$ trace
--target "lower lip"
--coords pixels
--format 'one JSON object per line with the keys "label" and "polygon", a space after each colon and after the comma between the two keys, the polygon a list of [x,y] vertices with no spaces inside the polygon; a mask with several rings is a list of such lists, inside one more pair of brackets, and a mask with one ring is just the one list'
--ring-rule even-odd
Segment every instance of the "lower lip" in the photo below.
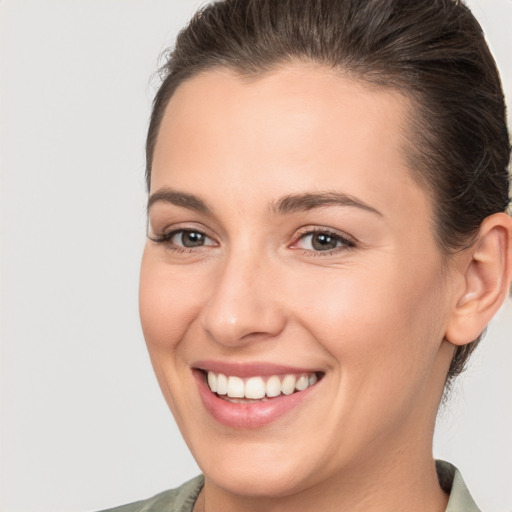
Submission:
{"label": "lower lip", "polygon": [[269,399],[267,401],[248,403],[233,403],[220,398],[209,389],[203,371],[193,371],[197,382],[200,396],[206,409],[215,420],[223,424],[233,428],[256,428],[264,426],[275,421],[302,404],[314,391],[318,383],[302,391]]}

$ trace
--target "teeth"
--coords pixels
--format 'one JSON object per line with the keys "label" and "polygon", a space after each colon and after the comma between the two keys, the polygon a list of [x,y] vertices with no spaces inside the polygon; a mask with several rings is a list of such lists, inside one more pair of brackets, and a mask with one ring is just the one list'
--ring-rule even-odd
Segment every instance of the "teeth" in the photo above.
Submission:
{"label": "teeth", "polygon": [[[226,395],[227,393],[227,381],[228,383],[227,377],[223,374],[218,374],[217,379],[216,385],[217,387],[216,393],[220,395]],[[211,373],[213,372],[208,372]]]}
{"label": "teeth", "polygon": [[309,380],[307,376],[303,375],[297,379],[296,384],[295,386],[297,390],[301,391],[305,389],[309,386]]}
{"label": "teeth", "polygon": [[227,395],[232,398],[244,398],[245,394],[244,385],[244,381],[238,377],[230,376],[227,381]]}
{"label": "teeth", "polygon": [[283,394],[288,395],[292,394],[293,393],[295,389],[296,379],[294,375],[286,375],[283,380],[281,384],[281,389]]}
{"label": "teeth", "polygon": [[272,376],[267,380],[266,387],[266,395],[269,397],[276,397],[280,395],[281,393],[281,382],[278,376]]}
{"label": "teeth", "polygon": [[212,372],[208,372],[207,378],[208,382],[208,384],[212,392],[216,392],[217,390],[217,376]]}
{"label": "teeth", "polygon": [[282,376],[274,375],[267,378],[261,377],[253,377],[246,379],[234,376],[227,376],[221,373],[217,374],[211,371],[207,372],[207,379],[208,385],[211,391],[220,395],[227,395],[232,402],[242,402],[246,400],[259,401],[264,401],[268,398],[273,398],[282,395],[290,395],[297,391],[302,391],[315,384],[318,380],[316,373],[298,375],[290,374]]}
{"label": "teeth", "polygon": [[252,399],[260,399],[264,397],[266,393],[266,387],[264,382],[262,378],[258,377],[252,377],[247,380],[245,384],[245,398]]}

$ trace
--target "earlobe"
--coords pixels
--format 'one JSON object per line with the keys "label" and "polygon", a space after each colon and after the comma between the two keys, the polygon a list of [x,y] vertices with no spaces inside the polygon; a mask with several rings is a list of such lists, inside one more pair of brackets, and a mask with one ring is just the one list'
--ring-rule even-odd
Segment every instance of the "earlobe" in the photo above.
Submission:
{"label": "earlobe", "polygon": [[445,338],[451,343],[457,346],[467,344],[474,340],[482,333],[509,293],[512,276],[512,220],[506,213],[497,213],[488,217],[483,221],[477,238],[473,245],[465,251],[461,260],[463,265],[462,272],[463,284],[458,293],[447,327]]}

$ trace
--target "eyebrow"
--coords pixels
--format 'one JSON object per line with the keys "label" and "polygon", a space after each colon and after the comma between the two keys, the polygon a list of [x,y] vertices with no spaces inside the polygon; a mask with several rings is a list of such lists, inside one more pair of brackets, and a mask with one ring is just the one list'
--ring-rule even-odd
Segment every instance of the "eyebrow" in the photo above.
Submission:
{"label": "eyebrow", "polygon": [[164,202],[172,204],[176,206],[199,212],[204,214],[211,215],[212,211],[204,201],[195,195],[177,191],[169,188],[162,188],[151,195],[148,200],[147,209],[148,214],[152,205],[158,202]]}
{"label": "eyebrow", "polygon": [[271,204],[271,210],[279,214],[286,214],[301,211],[306,211],[320,207],[333,205],[355,207],[383,216],[381,212],[360,200],[352,196],[338,192],[320,192],[318,193],[307,193],[288,195]]}
{"label": "eyebrow", "polygon": [[[270,209],[273,213],[282,215],[300,211],[306,211],[326,206],[345,206],[358,208],[383,216],[381,212],[360,200],[352,196],[343,193],[329,191],[331,192],[306,193],[287,195],[271,203]],[[159,190],[152,194],[148,200],[147,209],[148,213],[152,205],[158,202],[165,202],[180,207],[199,212],[208,215],[213,215],[212,210],[202,199],[195,195],[174,190],[166,187]]]}

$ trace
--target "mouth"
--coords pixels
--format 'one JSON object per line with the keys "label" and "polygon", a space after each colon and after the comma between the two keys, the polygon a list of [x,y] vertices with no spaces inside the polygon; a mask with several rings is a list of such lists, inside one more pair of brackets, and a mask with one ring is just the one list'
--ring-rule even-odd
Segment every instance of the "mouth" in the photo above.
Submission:
{"label": "mouth", "polygon": [[212,371],[203,371],[206,382],[211,392],[215,394],[219,398],[232,403],[255,403],[264,402],[282,396],[287,396],[303,391],[316,384],[324,375],[320,372],[300,373],[298,374],[290,373],[282,375],[256,376],[245,378]]}
{"label": "mouth", "polygon": [[214,420],[232,428],[242,429],[262,427],[277,420],[291,411],[297,409],[317,394],[316,389],[321,386],[325,372],[280,367],[272,365],[230,365],[213,363],[211,364],[197,365],[193,370],[202,402],[206,410]]}

